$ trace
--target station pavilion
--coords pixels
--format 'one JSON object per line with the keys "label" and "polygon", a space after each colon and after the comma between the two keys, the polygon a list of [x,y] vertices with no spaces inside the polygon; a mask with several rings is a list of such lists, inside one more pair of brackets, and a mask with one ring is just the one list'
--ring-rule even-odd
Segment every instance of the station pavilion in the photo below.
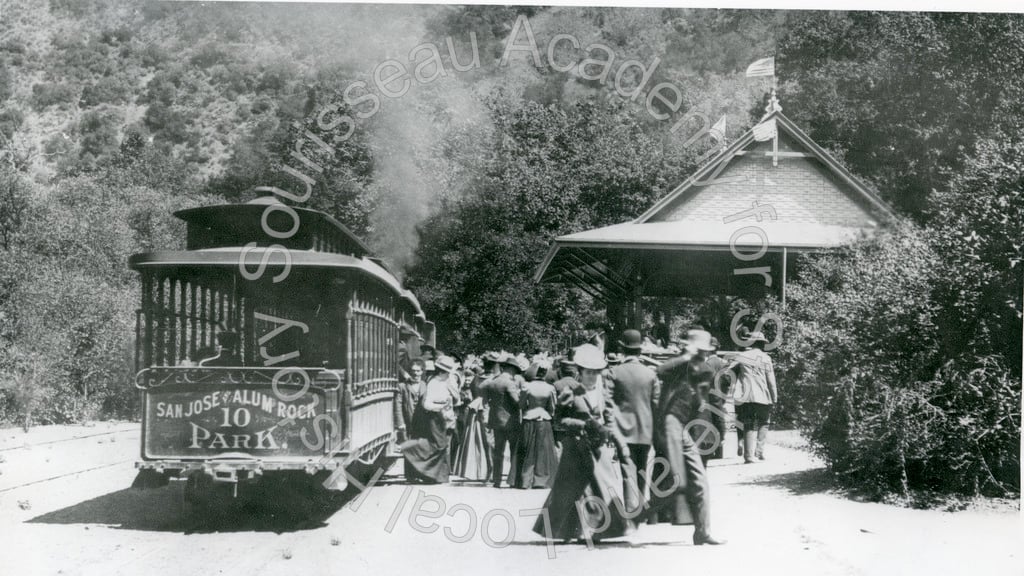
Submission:
{"label": "station pavilion", "polygon": [[783,114],[774,94],[761,121],[724,149],[670,193],[632,221],[557,237],[534,275],[535,282],[561,283],[578,287],[605,305],[613,329],[642,328],[644,316],[642,301],[644,296],[687,298],[763,298],[765,294],[775,294],[785,306],[786,283],[793,273],[791,253],[828,250],[870,235],[895,217],[890,207]]}

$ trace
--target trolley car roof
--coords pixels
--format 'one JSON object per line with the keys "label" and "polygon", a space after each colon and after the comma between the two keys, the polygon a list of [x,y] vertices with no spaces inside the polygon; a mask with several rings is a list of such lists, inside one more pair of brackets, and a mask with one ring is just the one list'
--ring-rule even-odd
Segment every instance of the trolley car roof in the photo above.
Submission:
{"label": "trolley car roof", "polygon": [[[232,239],[230,245],[243,246],[250,240],[267,240],[268,236],[264,229],[268,208],[275,205],[295,212],[301,222],[301,231],[305,234],[317,234],[325,241],[336,245],[343,252],[357,257],[372,255],[369,247],[344,225],[326,213],[311,209],[293,206],[286,207],[273,197],[259,197],[247,203],[206,206],[176,211],[175,216],[189,224],[189,249],[211,248],[224,246],[209,244],[207,238],[194,245],[201,236],[200,231],[218,231],[218,236]],[[277,212],[277,208],[270,211]]]}
{"label": "trolley car roof", "polygon": [[[242,248],[218,248],[192,251],[156,251],[133,255],[129,259],[129,267],[135,270],[151,268],[232,268],[237,270],[242,257]],[[339,254],[303,251],[289,251],[290,261],[293,268],[317,268],[360,271],[377,279],[389,286],[398,295],[413,303],[418,315],[423,315],[417,299],[401,286],[398,280],[384,268],[370,260]],[[278,268],[286,265],[285,253],[280,250],[269,250],[265,252],[257,248],[246,259],[255,263],[266,257],[267,268]]]}

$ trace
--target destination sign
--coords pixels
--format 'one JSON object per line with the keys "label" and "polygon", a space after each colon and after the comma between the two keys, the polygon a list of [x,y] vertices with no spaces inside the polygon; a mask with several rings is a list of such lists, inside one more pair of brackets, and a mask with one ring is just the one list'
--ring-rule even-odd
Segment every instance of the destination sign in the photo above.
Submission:
{"label": "destination sign", "polygon": [[[146,454],[151,458],[208,456],[228,452],[250,453],[255,457],[264,457],[269,453],[279,452],[292,456],[308,456],[322,454],[324,443],[334,430],[327,421],[324,392],[312,389],[292,400],[286,393],[278,396],[269,388],[239,387],[209,391],[150,391],[146,396]],[[321,449],[311,449],[318,444]],[[302,440],[304,431],[306,442]]]}

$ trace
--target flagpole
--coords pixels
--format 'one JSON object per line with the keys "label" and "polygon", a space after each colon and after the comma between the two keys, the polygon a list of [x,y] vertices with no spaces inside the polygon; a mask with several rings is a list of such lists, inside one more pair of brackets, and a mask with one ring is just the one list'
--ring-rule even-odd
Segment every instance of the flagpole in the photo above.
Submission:
{"label": "flagpole", "polygon": [[[777,78],[773,65],[772,84],[772,92],[771,97],[773,112],[775,111],[777,99]],[[778,167],[778,139],[779,139],[777,126],[776,125],[775,135],[773,139],[773,167]]]}

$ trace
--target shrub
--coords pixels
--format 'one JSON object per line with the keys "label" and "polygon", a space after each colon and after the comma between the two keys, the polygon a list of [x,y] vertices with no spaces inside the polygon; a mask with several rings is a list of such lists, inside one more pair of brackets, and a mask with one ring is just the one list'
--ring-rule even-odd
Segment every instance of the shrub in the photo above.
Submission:
{"label": "shrub", "polygon": [[133,36],[133,30],[127,26],[121,26],[116,28],[104,30],[100,35],[99,41],[112,46],[128,42]]}
{"label": "shrub", "polygon": [[79,92],[77,88],[71,85],[64,83],[39,83],[32,86],[32,102],[35,109],[40,110],[55,105],[63,105],[77,102],[79,98]]}
{"label": "shrub", "polygon": [[91,107],[106,103],[115,104],[121,104],[130,101],[134,87],[131,82],[125,77],[119,75],[104,77],[95,82],[84,87],[81,96],[79,103],[82,107]]}
{"label": "shrub", "polygon": [[7,139],[12,138],[14,133],[21,127],[24,121],[24,114],[17,108],[8,108],[0,111],[0,136]]}
{"label": "shrub", "polygon": [[0,420],[7,422],[62,423],[97,417],[132,417],[137,411],[137,394],[131,383],[135,307],[138,299],[135,275],[124,264],[131,253],[155,247],[172,248],[181,245],[183,226],[170,215],[173,209],[194,205],[198,200],[169,194],[142,182],[167,183],[173,181],[158,171],[179,166],[164,158],[151,157],[144,153],[130,166],[103,165],[96,172],[59,181],[47,198],[33,198],[24,232],[0,260]]}
{"label": "shrub", "polygon": [[103,76],[116,73],[121,64],[111,58],[111,47],[94,39],[83,41],[74,37],[55,39],[53,43],[58,52],[54,57],[54,64],[51,73],[83,81],[95,76]]}
{"label": "shrub", "polygon": [[96,7],[93,2],[78,0],[49,0],[49,9],[51,13],[63,15],[76,18],[83,17],[89,15]]}
{"label": "shrub", "polygon": [[6,101],[11,95],[13,91],[13,81],[4,61],[0,61],[0,104]]}
{"label": "shrub", "polygon": [[246,94],[252,91],[259,76],[258,70],[250,63],[244,62],[232,62],[227,64],[220,64],[210,67],[208,71],[212,82],[222,87],[227,97],[232,98],[238,95]]}
{"label": "shrub", "polygon": [[217,64],[229,64],[232,59],[231,54],[226,50],[214,42],[204,44],[197,48],[190,59],[190,62],[197,67],[205,69]]}
{"label": "shrub", "polygon": [[155,43],[148,43],[142,50],[140,54],[142,66],[152,68],[156,68],[160,66],[169,59],[169,55],[165,49]]}
{"label": "shrub", "polygon": [[778,353],[780,379],[786,386],[781,408],[797,419],[815,450],[844,484],[866,490],[878,499],[892,493],[905,496],[918,489],[969,494],[1018,492],[1020,381],[999,357],[979,357],[947,346],[952,335],[937,323],[946,310],[934,294],[948,281],[946,257],[932,246],[933,232],[902,223],[893,230],[837,253],[801,258],[797,281],[791,284],[783,344]]}
{"label": "shrub", "polygon": [[190,136],[187,118],[183,113],[170,106],[164,104],[159,101],[150,105],[145,114],[143,120],[146,127],[153,131],[155,135],[174,143],[181,143],[186,141]]}
{"label": "shrub", "polygon": [[169,70],[164,70],[157,72],[147,84],[145,92],[138,100],[143,103],[161,103],[169,106],[174,102],[176,93],[180,86],[182,81],[182,75],[180,70],[176,68]]}
{"label": "shrub", "polygon": [[0,49],[10,54],[25,54],[27,50],[24,42],[15,38],[13,38],[3,43]]}
{"label": "shrub", "polygon": [[82,115],[79,125],[79,131],[81,135],[81,155],[90,154],[97,159],[117,153],[119,143],[118,139],[120,127],[121,115],[116,109],[99,109],[88,111]]}
{"label": "shrub", "polygon": [[287,61],[276,61],[265,66],[260,75],[257,85],[257,89],[261,92],[278,92],[284,90],[295,75],[294,64]]}

